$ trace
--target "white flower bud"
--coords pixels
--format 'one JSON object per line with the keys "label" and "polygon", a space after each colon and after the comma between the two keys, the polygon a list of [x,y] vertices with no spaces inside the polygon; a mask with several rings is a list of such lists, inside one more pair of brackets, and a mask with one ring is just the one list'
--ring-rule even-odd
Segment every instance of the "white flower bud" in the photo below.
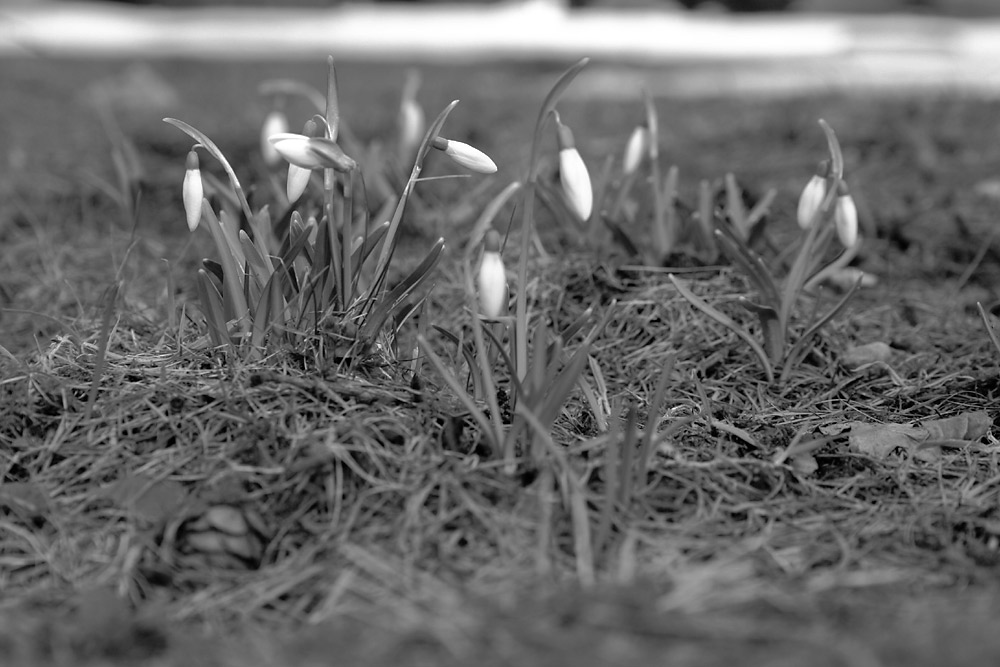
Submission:
{"label": "white flower bud", "polygon": [[421,80],[419,72],[414,69],[408,71],[401,97],[400,107],[397,117],[398,147],[398,157],[404,160],[412,160],[416,153],[426,131],[426,119],[423,109],[416,99]]}
{"label": "white flower bud", "polygon": [[325,169],[329,168],[344,172],[352,171],[356,166],[356,162],[344,153],[337,143],[324,137],[309,137],[304,135],[291,133],[279,133],[269,137],[268,140],[282,157],[291,164],[306,169]]}
{"label": "white flower bud", "polygon": [[417,151],[426,129],[426,119],[422,108],[413,99],[403,99],[398,116],[399,150],[401,158],[411,158]]}
{"label": "white flower bud", "polygon": [[508,290],[505,267],[500,252],[500,238],[496,230],[489,230],[485,235],[483,252],[478,273],[478,285],[480,306],[484,316],[489,319],[497,319],[507,307],[508,295]]}
{"label": "white flower bud", "polygon": [[202,204],[204,197],[204,188],[200,172],[199,160],[196,152],[191,149],[186,159],[186,169],[182,187],[182,198],[185,210],[187,226],[192,233],[199,225],[202,213]]}
{"label": "white flower bud", "polygon": [[465,143],[447,139],[439,136],[432,141],[432,147],[442,151],[458,164],[472,171],[485,174],[491,174],[497,172],[497,167],[491,158],[481,151]]}
{"label": "white flower bud", "polygon": [[307,188],[312,172],[311,170],[300,167],[295,164],[289,164],[286,185],[286,192],[289,202],[295,202],[300,198]]}
{"label": "white flower bud", "polygon": [[287,116],[281,111],[274,109],[265,118],[262,125],[261,138],[261,153],[266,164],[271,167],[277,166],[281,161],[281,156],[269,140],[271,136],[288,133],[289,129]]}
{"label": "white flower bud", "polygon": [[815,222],[826,193],[826,178],[817,174],[812,176],[800,195],[797,211],[797,222],[800,228],[804,230],[809,228]]}
{"label": "white flower bud", "polygon": [[853,247],[859,241],[858,230],[858,215],[856,205],[852,197],[847,190],[846,186],[842,186],[837,197],[834,213],[834,220],[837,234],[841,244],[847,248]]}
{"label": "white flower bud", "polygon": [[588,220],[592,212],[593,204],[593,195],[592,186],[588,170],[580,154],[576,148],[572,130],[561,122],[559,115],[555,114],[557,134],[557,145],[559,149],[559,175],[563,191],[568,205],[572,212],[582,221]]}
{"label": "white flower bud", "polygon": [[649,151],[650,139],[651,141],[649,130],[645,126],[639,125],[634,128],[627,142],[623,159],[623,170],[624,174],[629,175],[636,171]]}
{"label": "white flower bud", "polygon": [[560,180],[567,203],[572,211],[580,220],[585,221],[589,219],[593,209],[593,195],[591,182],[588,170],[580,154],[576,148],[565,148],[559,151],[559,170]]}

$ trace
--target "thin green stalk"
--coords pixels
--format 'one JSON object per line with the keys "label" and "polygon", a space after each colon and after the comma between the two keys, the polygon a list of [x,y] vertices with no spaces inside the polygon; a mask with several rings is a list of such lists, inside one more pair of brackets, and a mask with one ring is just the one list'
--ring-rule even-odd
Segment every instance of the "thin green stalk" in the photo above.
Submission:
{"label": "thin green stalk", "polygon": [[207,200],[203,200],[203,219],[213,237],[220,256],[220,262],[223,269],[223,289],[226,297],[225,301],[232,310],[232,314],[244,334],[249,333],[250,325],[249,309],[243,292],[241,279],[242,269],[237,263],[223,229],[222,224],[213,211]]}
{"label": "thin green stalk", "polygon": [[643,88],[643,95],[645,106],[647,123],[650,139],[649,151],[650,171],[650,181],[653,203],[653,233],[656,256],[654,264],[660,265],[673,247],[674,242],[675,230],[670,228],[666,219],[665,209],[661,187],[661,180],[659,160],[659,137],[658,116],[651,96],[647,88]]}
{"label": "thin green stalk", "polygon": [[403,216],[408,199],[419,179],[423,162],[434,138],[438,136],[445,121],[459,101],[455,99],[442,111],[428,129],[418,150],[410,176],[406,183],[398,201],[387,232],[382,242],[382,246],[375,269],[372,283],[366,295],[362,316],[367,316],[367,312],[371,309],[378,300],[379,294],[383,288],[389,265],[395,247],[398,228]]}
{"label": "thin green stalk", "polygon": [[515,454],[513,438],[504,438],[504,427],[501,416],[497,394],[497,383],[494,377],[489,355],[485,343],[483,333],[484,328],[479,313],[471,267],[467,262],[464,268],[467,306],[471,312],[473,338],[486,402],[489,407],[496,441],[502,444],[505,471],[509,474],[513,474],[515,467]]}
{"label": "thin green stalk", "polygon": [[768,383],[774,383],[774,376],[773,367],[766,352],[753,338],[732,319],[706,302],[692,292],[678,280],[672,273],[667,276],[678,291],[687,301],[720,324],[724,326],[744,340],[758,358],[767,377]]}
{"label": "thin green stalk", "polygon": [[329,55],[327,59],[328,67],[327,94],[326,99],[325,117],[330,139],[337,142],[340,126],[340,112],[336,70],[333,57]]}
{"label": "thin green stalk", "polygon": [[120,278],[116,276],[115,282],[106,291],[104,297],[104,306],[100,331],[98,339],[97,353],[95,357],[94,367],[85,410],[85,419],[90,420],[96,401],[101,379],[103,375],[107,350],[109,343],[115,308],[122,283]]}
{"label": "thin green stalk", "polygon": [[333,305],[335,309],[345,309],[343,277],[341,270],[341,253],[338,244],[338,232],[334,213],[336,201],[336,183],[337,179],[335,169],[324,169],[324,206],[327,219],[328,235],[327,239],[330,263],[329,272],[329,278],[335,281],[335,291],[336,297]]}
{"label": "thin green stalk", "polygon": [[589,58],[583,58],[568,69],[557,81],[544,100],[536,122],[524,192],[521,226],[521,250],[518,267],[518,288],[516,297],[514,338],[516,373],[518,379],[523,380],[528,370],[527,303],[527,266],[531,240],[534,234],[534,221],[533,216],[535,192],[539,173],[543,133],[551,115],[555,110],[556,105],[571,83],[589,61]]}

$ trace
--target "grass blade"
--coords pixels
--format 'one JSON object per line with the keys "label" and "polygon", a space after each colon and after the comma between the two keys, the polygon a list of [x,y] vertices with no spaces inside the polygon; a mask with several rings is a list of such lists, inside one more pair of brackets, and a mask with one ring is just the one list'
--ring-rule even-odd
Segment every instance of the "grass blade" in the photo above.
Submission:
{"label": "grass blade", "polygon": [[562,96],[576,77],[588,63],[590,59],[585,57],[578,61],[564,72],[549,91],[542,103],[536,123],[529,164],[529,174],[528,181],[533,183],[537,180],[541,147],[543,145],[542,134],[549,118]]}
{"label": "grass blade", "polygon": [[409,197],[420,175],[423,161],[434,138],[436,138],[448,116],[457,104],[459,100],[454,100],[442,111],[428,129],[418,150],[416,159],[411,173],[397,204],[387,232],[384,238],[374,274],[373,281],[366,299],[366,306],[370,307],[375,304],[377,294],[382,289],[392,255],[394,251],[398,229]]}
{"label": "grass blade", "polygon": [[383,297],[375,308],[365,320],[361,328],[360,337],[362,341],[371,341],[389,316],[414,290],[425,282],[440,258],[445,246],[444,238],[439,238],[421,264],[417,267],[387,295]]}
{"label": "grass blade", "polygon": [[215,347],[220,347],[225,344],[231,344],[224,314],[224,309],[221,295],[205,269],[199,269],[197,287],[209,335]]}
{"label": "grass blade", "polygon": [[282,297],[281,274],[275,271],[265,285],[254,313],[251,341],[252,348],[258,349],[263,347],[267,334],[276,329],[282,317],[283,306]]}
{"label": "grass blade", "polygon": [[690,303],[705,314],[743,339],[758,358],[770,384],[774,382],[773,368],[763,348],[744,330],[732,319],[703,300],[692,292],[678,280],[673,274],[668,274],[669,278],[682,296]]}
{"label": "grass blade", "polygon": [[1000,353],[1000,338],[997,333],[996,328],[990,320],[990,317],[980,302],[977,302],[977,308],[986,329],[986,331],[991,341],[998,353]]}
{"label": "grass blade", "polygon": [[860,276],[851,288],[829,311],[814,322],[793,345],[785,359],[783,368],[780,377],[780,384],[784,384],[791,372],[805,355],[805,347],[815,334],[833,318],[837,316],[847,305],[851,299],[861,286],[862,279]]}
{"label": "grass blade", "polygon": [[259,286],[263,286],[267,284],[274,272],[273,268],[269,262],[265,260],[245,231],[240,230],[239,235],[239,239],[242,251],[248,265]]}
{"label": "grass blade", "polygon": [[104,369],[111,331],[111,322],[114,317],[114,312],[121,286],[120,280],[116,279],[114,283],[107,289],[104,295],[104,308],[102,314],[100,330],[92,377],[85,409],[85,419],[89,420],[92,415]]}
{"label": "grass blade", "polygon": [[491,452],[496,453],[500,451],[502,434],[495,432],[492,424],[479,407],[476,402],[465,390],[461,383],[447,367],[444,362],[433,350],[426,339],[421,335],[417,335],[418,346],[432,366],[477,423],[482,433],[488,439]]}
{"label": "grass blade", "polygon": [[675,239],[675,229],[671,227],[665,212],[664,198],[660,183],[659,142],[658,116],[651,96],[647,88],[643,88],[643,96],[646,112],[646,120],[650,139],[648,152],[650,173],[650,187],[653,204],[653,235],[655,256],[650,263],[657,266],[661,265],[672,249]]}
{"label": "grass blade", "polygon": [[233,254],[228,251],[230,247],[221,223],[206,200],[203,203],[203,219],[209,229],[220,255],[220,261],[223,271],[223,292],[225,296],[223,303],[228,305],[233,317],[246,333],[249,329],[249,309],[242,288],[242,270],[237,264]]}
{"label": "grass blade", "polygon": [[779,288],[767,268],[762,258],[742,241],[735,237],[732,230],[722,226],[715,230],[715,239],[725,255],[740,268],[760,294],[768,306],[775,307],[780,306]]}

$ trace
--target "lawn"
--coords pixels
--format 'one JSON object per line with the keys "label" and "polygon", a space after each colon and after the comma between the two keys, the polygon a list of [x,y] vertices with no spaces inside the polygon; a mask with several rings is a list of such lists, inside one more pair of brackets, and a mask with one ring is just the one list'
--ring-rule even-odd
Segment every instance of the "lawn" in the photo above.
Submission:
{"label": "lawn", "polygon": [[[517,194],[490,223],[508,240],[503,253],[512,295],[523,293],[531,331],[557,369],[582,361],[543,429],[489,401],[462,402],[479,362],[464,266],[479,261],[478,217],[499,191],[528,173],[534,127],[545,96],[570,64],[422,68],[418,99],[430,119],[457,98],[441,134],[484,150],[500,167],[495,175],[470,174],[433,150],[403,218],[387,285],[399,285],[442,237],[446,248],[432,273],[367,347],[347,317],[331,312],[306,332],[270,332],[263,347],[212,345],[201,258],[222,261],[205,221],[189,234],[180,192],[192,139],[161,118],[179,118],[207,134],[231,161],[252,206],[283,210],[284,170],[268,171],[259,150],[260,124],[271,107],[257,92],[261,81],[290,77],[324,89],[326,64],[21,61],[0,67],[0,151],[8,165],[0,211],[0,527],[0,660],[16,665],[535,665],[983,665],[999,661],[1000,463],[993,434],[999,357],[980,315],[1000,305],[1000,262],[994,234],[1000,187],[995,101],[963,95],[679,98],[670,94],[671,70],[588,65],[557,104],[595,183],[595,217],[576,223],[561,200],[553,122],[542,133],[534,238],[522,246],[522,203]],[[836,130],[863,240],[851,265],[870,280],[800,347],[801,357],[773,359],[773,380],[747,340],[764,345],[761,320],[738,299],[762,297],[731,252],[712,254],[697,239],[696,212],[704,202],[717,225],[733,225],[736,205],[722,194],[700,202],[699,187],[733,173],[744,209],[776,193],[749,245],[783,281],[804,235],[796,223],[799,195],[829,151],[819,118]],[[384,165],[391,163],[404,67],[340,61],[337,71],[345,145],[366,170],[367,202],[376,211],[406,180]],[[647,82],[659,124],[660,179],[678,166],[676,212],[686,241],[658,259],[647,161],[617,207],[625,142],[646,114],[640,87],[629,96],[601,85],[615,76]],[[790,346],[851,287],[810,285],[790,311]],[[213,209],[229,208],[225,173],[205,151],[199,152]],[[745,337],[694,306],[669,277],[737,323]],[[520,400],[501,356],[484,359],[506,396]],[[297,130],[311,112],[297,99],[286,110]],[[323,194],[317,179],[300,206],[317,210]],[[533,405],[529,385],[542,363],[528,370],[522,405]],[[473,347],[465,358],[446,331]]]}

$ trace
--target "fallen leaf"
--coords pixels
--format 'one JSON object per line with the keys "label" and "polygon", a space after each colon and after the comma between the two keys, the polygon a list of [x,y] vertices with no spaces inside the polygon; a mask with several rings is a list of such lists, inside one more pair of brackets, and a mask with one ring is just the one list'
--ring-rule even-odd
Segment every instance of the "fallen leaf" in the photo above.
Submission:
{"label": "fallen leaf", "polygon": [[841,356],[841,362],[847,368],[853,371],[870,364],[877,363],[888,363],[892,355],[892,351],[889,345],[881,341],[877,341],[867,344],[849,347]]}
{"label": "fallen leaf", "polygon": [[992,421],[988,414],[985,410],[979,410],[951,417],[925,422],[923,426],[927,433],[926,441],[944,441],[957,440],[968,441],[977,440],[986,435],[989,431]]}
{"label": "fallen leaf", "polygon": [[151,524],[158,524],[176,515],[188,499],[189,493],[183,485],[174,481],[154,478],[144,474],[126,476],[104,488],[104,495],[135,518]]}
{"label": "fallen leaf", "polygon": [[981,410],[941,419],[926,421],[920,425],[894,424],[873,424],[861,422],[849,422],[845,425],[850,427],[849,445],[852,450],[880,459],[887,458],[895,452],[909,452],[915,459],[927,462],[935,460],[940,456],[942,447],[956,448],[966,446],[986,435],[992,422],[985,410]]}
{"label": "fallen leaf", "polygon": [[814,475],[818,469],[818,463],[814,455],[808,452],[801,452],[790,456],[789,463],[793,470],[799,475],[803,477],[808,477]]}
{"label": "fallen leaf", "polygon": [[974,189],[975,193],[981,196],[992,199],[1000,199],[1000,179],[993,178],[980,181],[974,185]]}
{"label": "fallen leaf", "polygon": [[877,286],[879,282],[878,277],[873,274],[854,267],[846,267],[830,272],[826,277],[824,282],[833,286],[841,291],[845,292],[851,289],[860,279],[860,288],[871,288]]}
{"label": "fallen leaf", "polygon": [[0,485],[0,510],[5,510],[20,517],[22,520],[29,521],[44,517],[49,513],[51,502],[47,492],[40,486],[32,482],[7,482]]}

